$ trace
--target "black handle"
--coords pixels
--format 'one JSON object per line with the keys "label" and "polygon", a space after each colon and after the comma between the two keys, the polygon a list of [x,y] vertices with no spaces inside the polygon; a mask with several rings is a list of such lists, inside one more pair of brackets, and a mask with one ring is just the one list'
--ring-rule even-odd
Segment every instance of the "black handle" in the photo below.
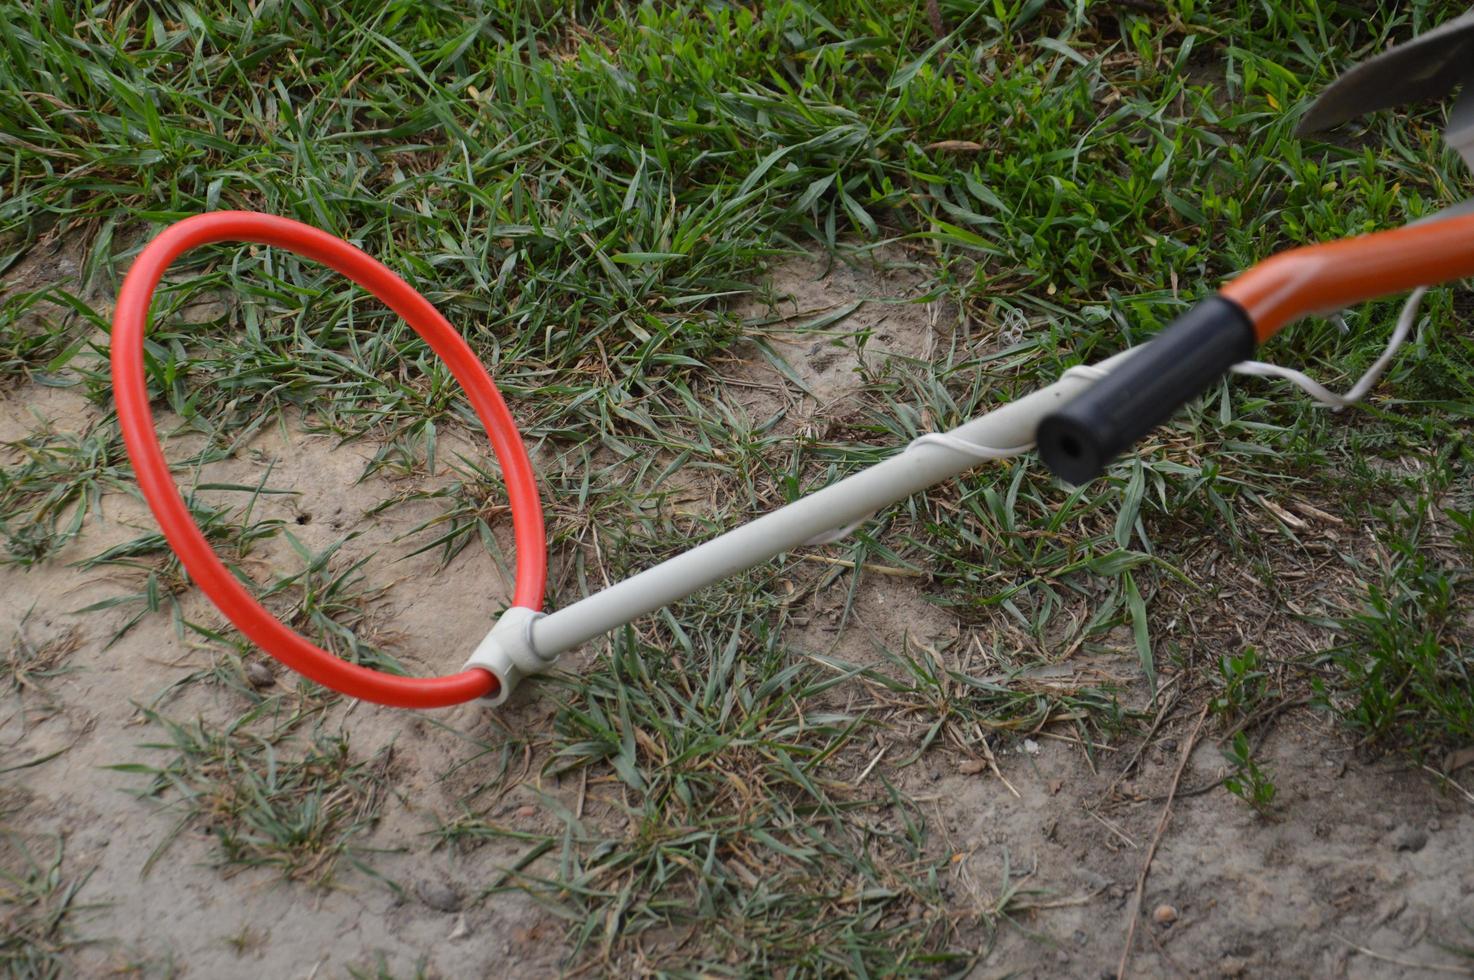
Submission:
{"label": "black handle", "polygon": [[1100,474],[1118,454],[1163,422],[1235,364],[1250,357],[1256,344],[1253,323],[1241,306],[1217,294],[1186,311],[1141,350],[1073,400],[1042,420],[1036,435],[1039,454],[1054,473],[1066,481],[1079,486]]}

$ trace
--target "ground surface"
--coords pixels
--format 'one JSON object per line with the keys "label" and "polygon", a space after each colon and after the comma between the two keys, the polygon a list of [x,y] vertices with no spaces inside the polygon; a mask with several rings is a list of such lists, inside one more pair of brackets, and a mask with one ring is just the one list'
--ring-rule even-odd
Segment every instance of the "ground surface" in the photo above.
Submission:
{"label": "ground surface", "polygon": [[[1436,976],[1474,973],[1474,441],[1474,357],[1464,289],[1430,293],[1410,344],[1361,410],[1334,416],[1263,380],[1221,384],[1092,485],[1072,492],[1027,456],[981,469],[880,513],[841,542],[804,547],[576,651],[506,705],[414,713],[351,703],[286,671],[234,632],[171,558],[135,488],[110,403],[107,324],[120,277],[163,221],[222,206],[270,210],[349,235],[428,293],[475,347],[514,407],[541,481],[550,538],[549,604],[575,599],[1145,336],[1221,280],[1281,247],[1399,224],[1468,195],[1468,175],[1439,145],[1440,106],[1308,141],[1290,136],[1302,105],[1343,65],[1462,10],[1462,5],[1109,3],[453,5],[388,2],[332,6],[215,3],[70,13],[61,5],[0,7],[0,969],[7,976],[867,975],[872,976]],[[414,335],[339,279],[273,249],[220,247],[184,258],[157,297],[145,367],[168,458],[216,549],[274,612],[339,656],[417,675],[455,670],[509,598],[514,548],[501,477],[463,400]],[[1267,353],[1343,388],[1376,357],[1398,308],[1393,300],[1291,328]]]}
{"label": "ground surface", "polygon": [[[55,940],[86,938],[64,960],[83,972],[117,969],[188,976],[336,976],[355,969],[453,976],[494,973],[507,963],[532,972],[555,972],[573,956],[562,921],[522,891],[479,896],[527,851],[514,839],[461,850],[440,836],[490,769],[512,770],[475,804],[486,816],[531,834],[555,829],[558,800],[618,838],[629,831],[608,777],[558,781],[538,772],[539,754],[501,759],[516,732],[548,727],[556,692],[533,685],[505,713],[474,705],[423,715],[361,705],[325,704],[308,724],[341,738],[375,775],[344,810],[371,815],[360,833],[345,833],[346,815],[326,831],[352,841],[330,888],[312,886],[322,869],[309,830],[298,881],[284,881],[280,868],[224,868],[212,800],[183,830],[177,793],[138,799],[148,780],[129,767],[159,767],[178,753],[144,745],[165,740],[157,718],[221,733],[249,708],[252,673],[204,688],[187,682],[222,667],[207,645],[182,638],[175,617],[158,612],[113,639],[138,612],[134,604],[81,614],[77,610],[135,590],[138,573],[104,567],[80,573],[75,562],[152,532],[149,516],[129,491],[102,494],[83,534],[46,567],[4,571],[3,614],[27,649],[54,649],[60,673],[10,692],[0,729],[11,765],[47,760],[6,774],[6,818],[35,849],[29,859],[56,872],[43,906],[70,903]],[[1264,730],[1259,756],[1279,787],[1272,816],[1262,817],[1221,787],[1195,794],[1230,772],[1212,725],[1189,758],[1173,817],[1151,870],[1144,908],[1171,905],[1179,918],[1168,927],[1143,923],[1136,965],[1141,974],[1407,976],[1412,964],[1464,969],[1439,943],[1460,944],[1474,915],[1474,803],[1398,761],[1367,763],[1326,716],[1293,706]],[[1127,737],[1087,750],[1070,724],[1032,725],[996,748],[996,771],[939,747],[908,766],[930,725],[922,712],[870,731],[859,756],[834,762],[822,778],[856,784],[889,780],[930,829],[924,852],[939,862],[937,907],[979,956],[974,975],[1083,976],[1113,975],[1139,867],[1194,720],[1182,673],[1168,673],[1154,709],[1128,639],[1090,655],[1068,652],[1010,682],[1023,687],[1110,683],[1126,703],[1162,718],[1150,741]],[[356,628],[426,672],[450,669],[510,593],[504,574],[483,548],[470,548],[444,567],[433,553],[403,559],[405,534],[439,512],[424,501],[372,512],[444,479],[363,477],[369,448],[301,432],[288,420],[200,471],[198,482],[291,489],[260,499],[257,519],[282,520],[310,553],[357,533],[336,555],[341,568],[370,557],[353,589],[365,621]],[[737,350],[712,395],[760,419],[785,406],[788,420],[831,415],[859,390],[854,332],[873,332],[864,360],[874,370],[955,338],[956,311],[907,304],[907,279],[806,260],[780,266],[778,316],[859,308],[818,335],[774,336],[770,346],[814,397],[765,359]],[[778,643],[793,656],[883,665],[879,650],[927,649],[969,676],[987,676],[992,633],[928,602],[924,579],[884,574],[817,582],[800,561],[790,573],[806,586]],[[7,439],[38,428],[80,436],[100,414],[69,391],[23,386],[2,405]],[[293,574],[301,560],[276,540],[247,565],[261,582]],[[873,686],[853,680],[827,692],[835,708],[886,702]],[[225,623],[192,591],[181,596],[177,616],[213,631]],[[230,762],[201,753],[207,795],[231,783]],[[265,693],[292,681],[258,653],[241,662],[271,672]],[[550,854],[521,869],[531,876],[556,875]],[[303,701],[283,696],[271,712],[299,711]],[[313,822],[289,802],[283,819]],[[827,549],[814,549],[812,565],[835,560]]]}

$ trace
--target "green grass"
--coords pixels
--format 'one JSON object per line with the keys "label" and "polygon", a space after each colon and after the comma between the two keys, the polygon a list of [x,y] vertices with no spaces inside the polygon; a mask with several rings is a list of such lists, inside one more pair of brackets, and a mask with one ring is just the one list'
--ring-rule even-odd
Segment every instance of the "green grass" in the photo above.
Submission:
{"label": "green grass", "polygon": [[30,617],[29,611],[15,627],[0,649],[0,690],[5,696],[18,698],[23,705],[35,699],[48,708],[54,704],[48,689],[50,682],[69,670],[64,661],[79,643],[74,629],[39,639],[28,624]]}
{"label": "green grass", "polygon": [[75,917],[88,908],[77,899],[88,877],[65,866],[63,841],[56,839],[50,854],[37,854],[19,833],[6,829],[0,832],[0,971],[13,980],[50,980],[68,975],[66,954],[84,943],[76,934]]}
{"label": "green grass", "polygon": [[[1150,334],[1226,277],[1282,247],[1404,223],[1469,193],[1461,164],[1440,145],[1441,109],[1375,118],[1331,144],[1291,136],[1300,108],[1347,63],[1462,10],[1462,3],[1081,3],[941,0],[942,39],[918,3],[346,3],[210,1],[117,8],[41,3],[0,8],[0,271],[17,282],[0,299],[0,380],[73,386],[108,411],[103,302],[146,236],[164,222],[209,208],[243,207],[292,216],[350,238],[416,283],[468,335],[540,452],[555,572],[551,599],[563,603],[878,459],[928,428],[952,425]],[[761,972],[927,974],[962,968],[1008,918],[1006,899],[959,922],[939,896],[942,855],[924,818],[897,787],[915,758],[973,753],[1049,721],[1101,736],[1133,721],[1109,688],[1029,685],[1027,672],[1072,649],[1094,657],[1128,648],[1153,681],[1169,665],[1235,705],[1223,727],[1259,724],[1250,700],[1280,697],[1313,672],[1325,703],[1376,742],[1421,752],[1474,737],[1464,661],[1474,455],[1474,344],[1461,324],[1467,293],[1431,294],[1421,329],[1364,411],[1336,417],[1268,381],[1225,383],[1097,483],[1071,494],[1031,459],[989,468],[894,507],[831,553],[850,566],[777,563],[710,590],[608,641],[586,673],[538,688],[559,705],[550,729],[472,746],[477,767],[499,758],[435,832],[449,846],[518,839],[532,856],[498,885],[539,895],[566,917],[574,964],[628,969],[644,937],[698,929],[710,942],[672,946],[659,969],[734,973],[745,957]],[[453,465],[450,483],[406,495],[441,507],[406,542],[450,560],[468,546],[497,551],[502,480],[485,459],[446,460],[441,439],[476,426],[449,375],[411,331],[343,281],[283,252],[219,247],[185,257],[158,298],[146,356],[150,390],[175,429],[204,436],[197,459],[174,459],[183,480],[289,410],[309,428],[372,444],[379,473],[410,476]],[[764,266],[815,248],[859,264],[904,261],[966,326],[933,356],[879,370],[822,434],[794,437],[781,418],[744,418],[717,381],[737,338],[774,325],[738,305],[761,301]],[[220,859],[313,879],[346,852],[373,808],[301,810],[363,774],[334,741],[299,746],[280,786],[261,784],[283,694],[254,694],[239,676],[240,638],[181,623],[224,654],[203,673],[256,706],[233,727],[158,718],[173,758],[145,776],[180,793],[188,821],[221,811]],[[1333,650],[1262,651],[1279,665],[1249,700],[1246,674],[1219,671],[1225,651],[1164,643],[1164,600],[1185,595],[1196,615],[1227,615],[1195,556],[1226,554],[1277,597],[1284,567],[1307,558],[1310,533],[1281,522],[1262,534],[1263,501],[1302,500],[1381,533],[1376,556],[1347,536],[1332,565],[1359,580],[1351,607],[1315,619],[1338,636]],[[111,418],[83,434],[42,431],[0,448],[0,525],[7,563],[34,567],[84,537],[98,497],[129,483]],[[793,648],[793,607],[821,588],[856,590],[872,563],[923,575],[926,591],[983,637],[984,663],[900,644],[863,669]],[[334,553],[300,553],[300,568],[260,588],[299,624],[347,655],[388,664],[358,629],[373,594]],[[520,746],[626,808],[630,830],[562,812],[558,832],[526,835],[492,813]],[[1397,310],[1392,300],[1290,328],[1267,354],[1343,384],[1374,360]],[[152,616],[189,586],[153,536],[78,561],[133,572],[138,587],[108,603]],[[195,508],[231,562],[283,530],[252,515],[253,487],[235,504]],[[856,786],[877,729],[904,733],[908,746]],[[49,284],[23,272],[61,248],[79,259],[75,281]],[[802,315],[817,340],[835,310]],[[689,483],[715,506],[681,507]]]}
{"label": "green grass", "polygon": [[[606,803],[617,789],[600,775],[611,772],[626,803],[618,831],[546,799],[562,826],[548,835],[522,832],[470,810],[438,828],[438,837],[462,847],[487,839],[516,840],[530,857],[549,853],[557,861],[514,873],[496,888],[520,888],[562,903],[571,917],[576,954],[607,962],[622,958],[625,937],[656,929],[703,936],[694,953],[654,954],[651,969],[724,970],[739,962],[760,973],[787,967],[805,972],[929,970],[966,960],[958,951],[942,952],[954,932],[939,888],[946,857],[926,854],[923,816],[917,806],[878,777],[876,791],[857,792],[842,775],[869,725],[863,713],[826,710],[815,703],[846,676],[787,658],[776,633],[757,627],[754,650],[735,632],[715,649],[643,644],[627,636],[614,643],[614,671],[567,689],[555,725],[557,747],[547,773],[568,776],[590,771],[591,798]],[[712,655],[711,673],[700,683],[669,668],[672,655],[692,662]],[[709,625],[701,610],[687,609],[689,623]]]}
{"label": "green grass", "polygon": [[1474,739],[1474,698],[1470,698],[1474,650],[1464,612],[1474,594],[1474,551],[1467,537],[1471,513],[1451,509],[1440,514],[1421,497],[1414,504],[1397,504],[1383,515],[1380,561],[1368,571],[1365,606],[1343,620],[1341,641],[1327,655],[1337,670],[1318,684],[1323,699],[1347,718],[1370,741],[1395,744],[1422,756],[1440,747],[1467,744]]}
{"label": "green grass", "polygon": [[65,433],[42,428],[22,439],[0,445],[0,537],[4,538],[5,551],[0,554],[0,564],[29,566],[49,558],[77,536],[105,490],[122,490],[130,474],[116,425],[94,426],[81,433]]}
{"label": "green grass", "polygon": [[[164,798],[169,809],[181,811],[173,830],[143,866],[145,873],[184,830],[206,833],[214,845],[216,865],[229,872],[258,867],[277,868],[284,877],[324,886],[331,882],[342,858],[357,864],[358,838],[370,831],[378,819],[387,790],[391,751],[368,760],[354,758],[346,734],[327,732],[306,713],[282,716],[270,701],[218,730],[201,722],[183,725],[146,710],[147,718],[164,729],[170,741],[145,746],[170,756],[161,764],[129,763],[112,768],[146,777],[144,796]],[[252,726],[263,717],[267,724]]]}

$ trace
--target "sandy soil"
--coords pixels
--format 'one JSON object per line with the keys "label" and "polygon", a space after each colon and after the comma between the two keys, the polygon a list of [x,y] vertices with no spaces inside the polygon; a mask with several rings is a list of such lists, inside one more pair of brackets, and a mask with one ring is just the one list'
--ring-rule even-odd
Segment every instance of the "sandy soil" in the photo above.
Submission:
{"label": "sandy soil", "polygon": [[[342,859],[331,889],[285,879],[277,869],[222,869],[208,824],[192,822],[178,832],[177,794],[140,798],[146,777],[111,767],[163,764],[165,735],[140,709],[162,703],[169,718],[224,723],[247,708],[246,696],[228,684],[182,683],[221,664],[219,649],[183,624],[219,630],[224,620],[193,590],[115,637],[139,607],[78,610],[137,590],[143,573],[116,568],[77,569],[75,562],[154,529],[148,513],[132,495],[110,492],[66,551],[36,569],[0,568],[0,643],[50,651],[66,672],[33,687],[0,688],[1,869],[24,871],[23,842],[42,863],[61,847],[60,878],[78,885],[68,928],[92,941],[67,955],[76,975],[339,977],[384,965],[395,976],[555,975],[567,952],[562,920],[518,892],[470,900],[521,852],[493,842],[463,854],[438,846],[432,830],[455,813],[460,765],[482,765],[515,731],[549,724],[551,702],[533,685],[498,716],[479,704],[425,715],[340,702],[322,712],[321,727],[347,730],[355,759],[388,768],[393,792],[378,802],[374,828],[357,842],[370,875]],[[1469,967],[1445,946],[1474,944],[1474,807],[1406,763],[1364,762],[1325,717],[1293,707],[1275,721],[1263,749],[1281,793],[1269,820],[1213,784],[1228,770],[1210,730],[1194,744],[1146,884],[1132,964],[1138,976],[1435,976]],[[1068,733],[1047,731],[997,756],[998,776],[939,751],[889,775],[931,813],[939,842],[953,855],[948,893],[960,920],[999,907],[1007,873],[1009,919],[974,970],[973,976],[1113,977],[1126,934],[1137,878],[1198,714],[1196,705],[1170,702],[1183,677],[1164,667],[1164,718],[1148,745],[1126,740],[1088,752]],[[281,520],[312,550],[354,531],[335,567],[377,554],[363,571],[364,633],[420,673],[454,669],[508,597],[508,576],[481,547],[467,548],[443,570],[433,553],[390,562],[414,549],[401,535],[439,510],[414,501],[370,517],[376,504],[449,480],[446,472],[360,479],[373,446],[305,434],[288,421],[200,473],[201,482],[258,483],[296,492],[261,498],[256,517]],[[946,306],[910,303],[916,278],[802,261],[778,269],[773,286],[779,314],[856,307],[821,340],[763,329],[800,384],[753,347],[735,350],[723,394],[756,418],[786,411],[785,426],[823,426],[859,386],[857,332],[868,364],[896,354],[923,357],[967,328]],[[914,579],[871,577],[844,618],[840,584],[814,594],[787,639],[794,648],[863,660],[878,646],[941,642],[970,632]],[[0,397],[0,443],[19,439],[45,419],[59,431],[82,431],[98,414],[77,392],[26,385]],[[529,827],[554,825],[534,791],[536,771],[507,788],[496,812]],[[301,565],[280,539],[253,553],[246,564],[260,582]],[[1147,706],[1125,641],[1118,660],[1087,666],[1122,678],[1125,699]],[[1187,624],[1164,624],[1158,636],[1208,651],[1214,638]],[[284,670],[247,649],[256,682],[292,685]],[[1159,905],[1173,909],[1170,925],[1154,921]],[[913,734],[898,729],[896,759]],[[14,464],[14,449],[0,446],[0,463]]]}

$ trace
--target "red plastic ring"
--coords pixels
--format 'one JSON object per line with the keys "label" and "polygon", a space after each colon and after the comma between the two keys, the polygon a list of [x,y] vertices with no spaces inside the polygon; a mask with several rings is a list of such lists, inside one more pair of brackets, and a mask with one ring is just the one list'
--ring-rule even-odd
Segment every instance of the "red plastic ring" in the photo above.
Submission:
{"label": "red plastic ring", "polygon": [[124,442],[143,493],[168,542],[196,583],[247,637],[286,666],[323,685],[356,698],[398,707],[429,708],[451,705],[495,693],[497,682],[492,673],[477,668],[438,678],[400,677],[352,664],[315,645],[273,617],[226,568],[195,523],[170,473],[155,431],[144,372],[143,344],[152,296],[168,266],[183,253],[198,246],[225,241],[248,242],[286,249],[326,265],[363,286],[411,325],[445,363],[464,390],[486,431],[507,483],[517,553],[514,604],[540,610],[546,581],[546,540],[538,491],[526,451],[508,408],[485,369],[467,343],[434,307],[387,267],[354,246],[320,230],[287,218],[248,212],[215,212],[189,217],[165,229],[145,247],[125,277],[113,318],[111,360],[115,401]]}

